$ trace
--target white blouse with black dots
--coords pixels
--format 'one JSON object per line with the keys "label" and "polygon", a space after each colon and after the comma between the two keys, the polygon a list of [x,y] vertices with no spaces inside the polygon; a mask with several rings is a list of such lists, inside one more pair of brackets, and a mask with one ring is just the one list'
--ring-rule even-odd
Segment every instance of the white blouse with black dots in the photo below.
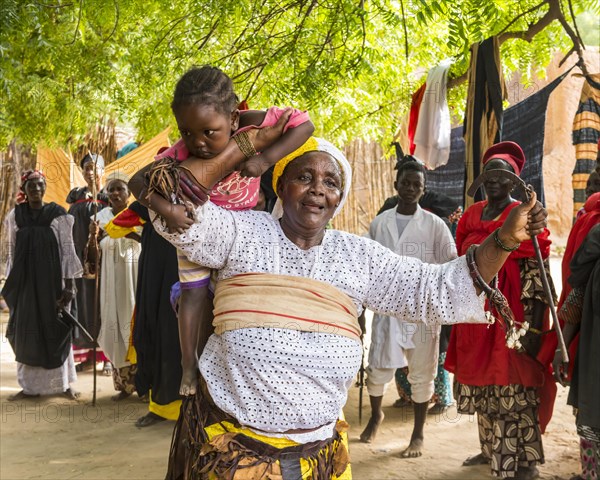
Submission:
{"label": "white blouse with black dots", "polygon": [[[226,279],[238,274],[254,272],[306,277],[331,284],[353,299],[359,314],[366,308],[407,320],[419,318],[430,323],[486,323],[482,296],[477,297],[464,257],[442,265],[425,264],[416,259],[399,256],[377,242],[341,231],[327,230],[321,244],[308,250],[301,250],[285,236],[277,220],[265,212],[231,212],[207,203],[195,211],[197,220],[185,234],[168,234],[159,220],[154,222],[157,231],[196,263],[218,270],[218,279]],[[347,398],[348,390],[360,366],[362,349],[359,341],[338,335],[271,328],[246,328],[211,336],[198,365],[216,404],[248,427],[275,434],[294,429],[311,429],[324,426],[309,434],[285,436],[301,443],[328,438]]]}

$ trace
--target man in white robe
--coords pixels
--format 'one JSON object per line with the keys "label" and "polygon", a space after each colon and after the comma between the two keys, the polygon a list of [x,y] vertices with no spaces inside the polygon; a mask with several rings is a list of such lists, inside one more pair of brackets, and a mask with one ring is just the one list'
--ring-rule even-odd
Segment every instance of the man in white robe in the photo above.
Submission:
{"label": "man in white robe", "polygon": [[[411,385],[415,419],[410,444],[402,453],[402,457],[417,457],[421,455],[423,443],[423,429],[429,402],[434,392],[434,381],[437,372],[440,326],[421,323],[411,323],[386,315],[374,314],[367,372],[367,389],[369,393],[372,413],[369,423],[361,435],[361,441],[368,443],[372,442],[384,417],[381,407],[383,395],[397,368],[409,367],[408,379]],[[370,227],[368,236],[400,255],[417,258],[428,263],[445,263],[457,257],[456,247],[449,229],[441,218],[423,209],[417,204],[425,190],[425,171],[423,166],[414,160],[401,165],[398,170],[395,186],[399,196],[397,207],[382,213],[375,218]],[[414,322],[421,322],[416,317]]]}

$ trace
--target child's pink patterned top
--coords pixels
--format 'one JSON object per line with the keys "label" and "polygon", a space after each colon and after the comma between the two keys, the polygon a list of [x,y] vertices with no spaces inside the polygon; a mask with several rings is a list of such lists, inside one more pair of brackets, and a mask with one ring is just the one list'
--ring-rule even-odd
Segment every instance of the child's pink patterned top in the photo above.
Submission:
{"label": "child's pink patterned top", "polygon": [[[260,177],[242,177],[236,170],[216,184],[209,194],[212,203],[223,208],[233,210],[245,210],[253,208],[257,204],[260,181]],[[183,161],[189,157],[189,152],[181,138],[172,146],[155,157],[155,161],[168,157]],[[267,111],[263,122],[257,126],[248,126],[238,129],[236,134],[254,128],[262,128],[274,125],[286,109],[271,106]],[[296,127],[309,120],[308,112],[295,109],[284,129],[284,133],[287,129]]]}

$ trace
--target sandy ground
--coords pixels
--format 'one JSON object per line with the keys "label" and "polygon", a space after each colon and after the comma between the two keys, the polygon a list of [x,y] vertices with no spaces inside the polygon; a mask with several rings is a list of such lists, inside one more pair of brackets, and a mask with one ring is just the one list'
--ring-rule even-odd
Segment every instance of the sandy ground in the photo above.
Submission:
{"label": "sandy ground", "polygon": [[[113,394],[112,379],[98,374],[97,406],[91,406],[93,378],[91,371],[80,373],[75,387],[83,393],[78,402],[56,397],[7,403],[7,396],[19,391],[16,379],[16,366],[10,346],[2,334],[0,347],[0,479],[98,479],[151,480],[164,478],[173,422],[166,422],[144,429],[134,427],[135,419],[147,412],[147,405],[134,398],[115,403],[109,398]],[[444,415],[429,415],[425,431],[425,454],[417,459],[401,459],[398,455],[406,446],[412,430],[412,409],[399,409],[391,407],[396,397],[395,388],[390,387],[384,399],[385,420],[374,443],[370,445],[359,443],[358,437],[362,429],[358,421],[359,388],[352,388],[345,411],[350,426],[350,450],[354,478],[359,480],[402,479],[454,480],[491,478],[488,467],[460,467],[466,457],[479,452],[476,420],[473,416],[458,415],[453,407]],[[541,479],[568,479],[579,471],[578,441],[571,408],[566,405],[567,390],[560,387],[553,418],[543,439],[547,463],[540,467]],[[368,397],[365,388],[362,425],[366,424],[369,416]],[[552,262],[556,285],[560,284],[558,258]],[[2,315],[2,333],[5,329],[6,315]]]}

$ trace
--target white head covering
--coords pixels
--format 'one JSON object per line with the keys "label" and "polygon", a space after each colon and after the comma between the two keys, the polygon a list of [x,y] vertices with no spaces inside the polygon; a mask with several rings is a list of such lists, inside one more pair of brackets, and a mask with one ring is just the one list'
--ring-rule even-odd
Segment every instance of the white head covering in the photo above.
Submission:
{"label": "white head covering", "polygon": [[126,184],[129,182],[130,178],[128,175],[121,171],[115,170],[117,171],[112,172],[106,177],[105,181],[105,185],[109,186],[108,185],[111,181],[116,180],[120,180],[126,183]]}
{"label": "white head covering", "polygon": [[[340,167],[342,174],[342,196],[340,202],[333,215],[334,218],[340,212],[348,197],[352,179],[352,169],[349,162],[341,151],[331,143],[323,139],[315,137],[311,137],[306,143],[293,152],[277,162],[273,172],[273,189],[277,195],[277,184],[287,165],[293,160],[311,151],[318,151],[327,153],[335,159]],[[283,207],[280,199],[278,198],[272,213],[275,218],[281,218],[283,214]]]}

